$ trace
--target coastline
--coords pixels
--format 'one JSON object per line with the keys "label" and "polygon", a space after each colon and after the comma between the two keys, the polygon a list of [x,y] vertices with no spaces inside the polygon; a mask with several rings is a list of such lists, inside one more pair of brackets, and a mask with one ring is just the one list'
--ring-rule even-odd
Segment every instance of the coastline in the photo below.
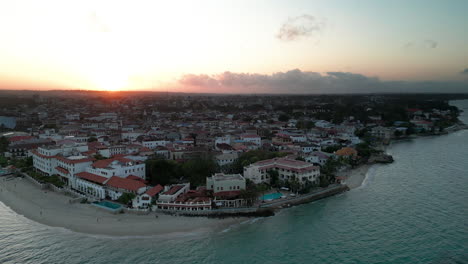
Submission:
{"label": "coastline", "polygon": [[[176,216],[152,212],[148,215],[120,214],[114,215],[96,208],[89,204],[69,203],[69,196],[48,190],[43,190],[39,188],[25,178],[15,178],[9,179],[0,177],[0,201],[16,213],[36,222],[53,227],[61,227],[75,232],[96,235],[119,236],[143,236],[166,235],[191,232],[208,232],[221,231],[228,227],[245,221],[248,217],[236,217],[216,218]],[[366,178],[369,170],[374,164],[364,164],[356,168],[340,172],[337,176],[345,178],[344,184],[348,186],[350,190],[361,187]],[[428,136],[417,136],[398,140],[392,140],[390,144],[400,143]],[[450,134],[460,130],[466,129],[466,125],[462,124],[445,134]],[[388,145],[382,150],[386,153]]]}
{"label": "coastline", "polygon": [[78,203],[72,204],[69,203],[69,197],[49,190],[42,190],[38,188],[25,178],[11,178],[13,179],[0,178],[0,201],[16,213],[36,222],[49,226],[56,227],[60,227],[81,233],[97,235],[118,236],[143,236],[166,235],[191,232],[213,232],[220,231],[231,225],[245,221],[248,218],[242,217],[217,219],[202,217],[181,217],[163,214],[151,213],[147,215],[121,214],[114,215],[96,208],[91,205]]}

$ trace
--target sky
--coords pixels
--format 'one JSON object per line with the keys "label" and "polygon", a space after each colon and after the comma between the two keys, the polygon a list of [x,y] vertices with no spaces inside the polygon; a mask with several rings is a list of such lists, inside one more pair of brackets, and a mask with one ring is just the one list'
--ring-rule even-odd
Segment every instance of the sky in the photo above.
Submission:
{"label": "sky", "polygon": [[122,90],[143,90],[189,92],[250,93],[305,93],[394,91],[398,92],[427,91],[468,92],[468,0],[398,0],[386,1],[364,0],[286,0],[178,1],[136,0],[130,1],[82,0],[78,1],[52,0],[0,0],[0,89],[75,89],[117,91]]}

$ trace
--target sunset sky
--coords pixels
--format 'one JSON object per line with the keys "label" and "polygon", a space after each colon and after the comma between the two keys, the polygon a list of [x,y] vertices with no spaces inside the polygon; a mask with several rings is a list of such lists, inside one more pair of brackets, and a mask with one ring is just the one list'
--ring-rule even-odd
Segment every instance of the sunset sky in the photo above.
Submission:
{"label": "sunset sky", "polygon": [[376,86],[392,89],[394,81],[400,81],[395,89],[410,90],[422,82],[429,81],[457,89],[467,89],[468,77],[468,0],[409,0],[376,1],[372,0],[280,1],[271,0],[195,1],[132,1],[0,0],[0,89],[65,89],[177,91],[198,92],[291,92],[304,93],[322,91],[366,91]]}

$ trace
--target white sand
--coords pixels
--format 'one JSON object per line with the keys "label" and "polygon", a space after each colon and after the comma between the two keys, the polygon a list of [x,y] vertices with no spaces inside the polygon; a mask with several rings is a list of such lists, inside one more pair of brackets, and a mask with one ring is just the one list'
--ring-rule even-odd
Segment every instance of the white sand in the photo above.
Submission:
{"label": "white sand", "polygon": [[40,223],[51,226],[66,228],[78,232],[93,234],[101,234],[113,236],[145,236],[184,232],[200,231],[204,232],[221,230],[230,225],[244,221],[247,218],[234,218],[218,219],[202,217],[191,217],[173,216],[161,214],[150,213],[149,215],[117,214],[116,215],[106,212],[91,205],[78,203],[70,204],[69,200],[71,197],[48,190],[42,190],[28,180],[23,178],[16,178],[12,180],[8,180],[4,178],[0,178],[0,200],[6,205],[19,214]]}

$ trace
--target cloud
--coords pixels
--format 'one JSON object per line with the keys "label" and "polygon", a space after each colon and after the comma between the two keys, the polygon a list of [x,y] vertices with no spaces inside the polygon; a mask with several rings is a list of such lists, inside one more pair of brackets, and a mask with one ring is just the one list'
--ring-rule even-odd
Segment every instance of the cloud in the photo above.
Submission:
{"label": "cloud", "polygon": [[325,27],[325,21],[317,19],[316,17],[310,15],[304,14],[305,15],[294,17],[290,17],[281,27],[276,37],[283,41],[293,41],[299,39],[303,37],[310,37],[323,31]]}
{"label": "cloud", "polygon": [[464,70],[459,73],[461,74],[468,75],[468,68],[465,68]]}
{"label": "cloud", "polygon": [[433,40],[427,39],[429,40],[425,40],[424,42],[426,46],[426,47],[431,48],[436,48],[438,46],[438,42],[437,42]]}
{"label": "cloud", "polygon": [[211,75],[202,74],[198,75],[191,74],[185,75],[179,80],[179,84],[188,90],[199,89],[204,92],[217,93],[271,93],[302,94],[335,93],[397,93],[420,92],[468,92],[468,88],[466,83],[449,82],[418,82],[394,81],[390,82],[382,81],[375,77],[370,77],[360,74],[345,72],[328,72],[324,74],[314,72],[302,71],[298,69],[288,71],[274,73],[270,75],[266,74],[250,73],[239,73],[227,72]]}
{"label": "cloud", "polygon": [[404,46],[401,47],[406,48],[424,48],[433,49],[438,47],[438,42],[434,40],[428,39],[427,40],[421,41],[410,41],[402,45]]}

